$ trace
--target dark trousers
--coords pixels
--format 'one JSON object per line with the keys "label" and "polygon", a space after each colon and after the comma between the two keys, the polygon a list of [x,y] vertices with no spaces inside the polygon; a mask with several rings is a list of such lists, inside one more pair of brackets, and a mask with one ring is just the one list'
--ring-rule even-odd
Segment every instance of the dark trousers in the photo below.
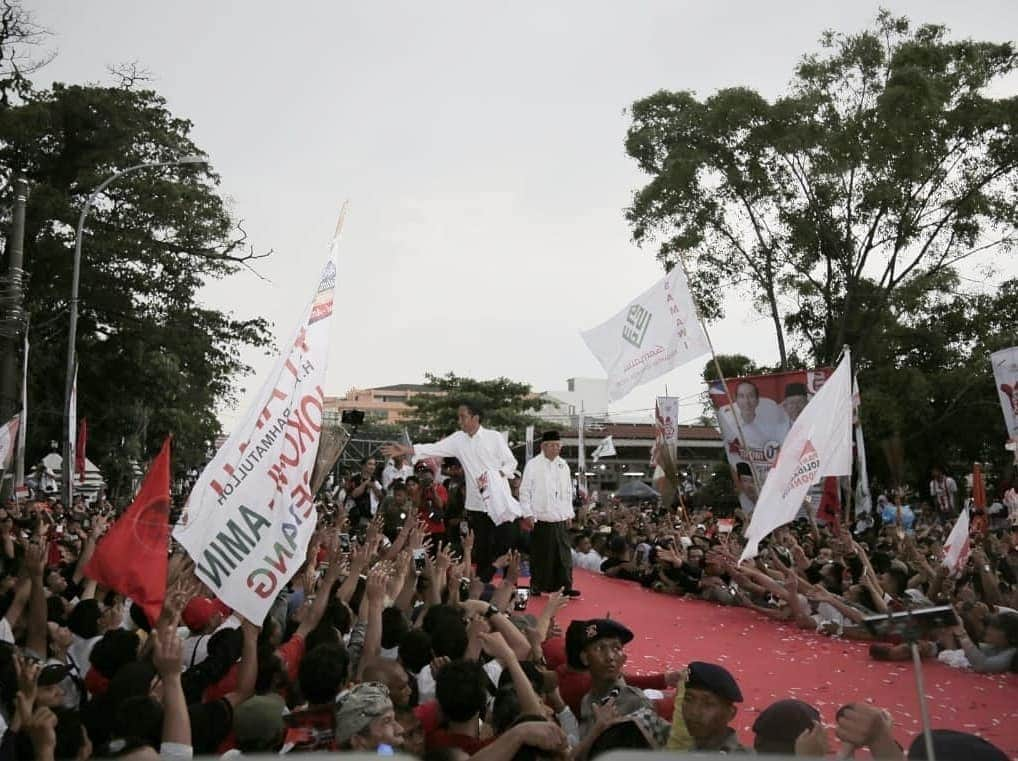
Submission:
{"label": "dark trousers", "polygon": [[469,525],[474,534],[474,544],[472,558],[477,568],[477,576],[486,583],[490,582],[494,575],[495,569],[492,564],[496,559],[514,547],[516,538],[517,526],[515,522],[510,522],[497,526],[486,513],[478,511],[466,511]]}
{"label": "dark trousers", "polygon": [[552,592],[562,589],[572,589],[572,559],[568,539],[568,522],[550,522],[536,521],[531,537],[530,567],[531,571],[531,589],[543,592]]}

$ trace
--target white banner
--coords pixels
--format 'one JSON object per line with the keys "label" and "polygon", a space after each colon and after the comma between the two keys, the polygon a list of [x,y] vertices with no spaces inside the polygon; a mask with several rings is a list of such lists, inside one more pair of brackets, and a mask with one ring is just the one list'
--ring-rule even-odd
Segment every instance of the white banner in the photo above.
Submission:
{"label": "white banner", "polygon": [[592,459],[595,463],[602,457],[609,457],[616,456],[616,450],[614,445],[612,436],[610,434],[599,444],[592,454]]}
{"label": "white banner", "polygon": [[857,377],[853,377],[853,415],[857,482],[855,492],[855,512],[857,516],[872,512],[873,505],[868,478],[868,471],[864,439],[859,412],[861,405],[861,397]]}
{"label": "white banner", "polygon": [[709,346],[699,322],[686,279],[680,267],[676,267],[666,277],[628,304],[608,321],[582,334],[583,339],[604,368],[608,376],[609,398],[613,401],[623,398],[635,387],[651,381],[679,366],[709,352]]}
{"label": "white banner", "polygon": [[316,527],[317,515],[309,485],[321,437],[324,396],[322,388],[326,371],[335,291],[338,231],[327,263],[291,341],[287,343],[250,410],[198,479],[173,534],[194,560],[197,576],[223,601],[252,622],[261,625],[274,600],[305,559],[308,543]]}
{"label": "white banner", "polygon": [[535,426],[530,425],[525,428],[525,462],[529,462],[534,457],[534,446]]}
{"label": "white banner", "polygon": [[[67,471],[69,467],[72,473],[76,461],[77,413],[77,390],[78,368],[77,363],[75,363],[74,373],[70,398],[69,403],[69,414],[68,425],[69,429],[66,433],[69,444],[69,463],[62,463],[62,473]],[[69,481],[71,485],[71,497],[73,500],[73,475]]]}
{"label": "white banner", "polygon": [[10,465],[17,446],[20,416],[14,416],[7,423],[0,427],[0,472],[6,470]]}
{"label": "white banner", "polygon": [[950,569],[952,574],[957,574],[965,569],[971,549],[969,529],[969,510],[963,507],[944,545],[945,554],[943,560],[943,565]]}
{"label": "white banner", "polygon": [[20,422],[18,432],[15,462],[14,484],[17,489],[25,486],[25,458],[28,410],[27,384],[29,352],[30,346],[28,338],[28,330],[26,326],[24,342],[23,362]]}
{"label": "white banner", "polygon": [[678,397],[656,397],[656,423],[666,442],[674,446],[678,443],[679,402]]}
{"label": "white banner", "polygon": [[1018,442],[1018,346],[994,352],[991,356],[991,362],[1003,412],[1009,440]]}
{"label": "white banner", "polygon": [[802,507],[810,487],[825,476],[851,475],[852,453],[852,379],[848,349],[836,370],[796,419],[784,440],[776,462],[763,485],[746,533],[747,543],[739,562],[756,556],[759,542],[777,528],[794,520]]}

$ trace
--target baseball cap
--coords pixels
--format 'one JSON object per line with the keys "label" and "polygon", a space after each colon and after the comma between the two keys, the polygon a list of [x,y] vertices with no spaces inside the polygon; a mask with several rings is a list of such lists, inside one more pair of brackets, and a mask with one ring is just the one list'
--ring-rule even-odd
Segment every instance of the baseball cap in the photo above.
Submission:
{"label": "baseball cap", "polygon": [[208,625],[212,618],[218,611],[215,601],[206,597],[198,597],[191,600],[184,609],[181,616],[183,623],[193,632],[200,631]]}
{"label": "baseball cap", "polygon": [[279,694],[271,693],[252,697],[239,705],[234,712],[234,733],[238,744],[249,750],[270,749],[281,736],[284,730],[284,717],[285,703]]}

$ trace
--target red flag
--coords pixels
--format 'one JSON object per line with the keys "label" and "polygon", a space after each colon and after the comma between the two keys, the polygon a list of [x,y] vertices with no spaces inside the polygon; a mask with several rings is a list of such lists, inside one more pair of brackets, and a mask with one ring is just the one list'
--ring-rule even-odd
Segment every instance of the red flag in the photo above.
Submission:
{"label": "red flag", "polygon": [[840,532],[840,486],[838,477],[825,477],[823,484],[823,490],[817,513],[817,518],[829,526],[835,533]]}
{"label": "red flag", "polygon": [[100,541],[93,556],[84,569],[85,575],[102,585],[129,597],[144,610],[153,626],[158,618],[163,603],[167,578],[170,499],[170,451],[171,437],[167,437],[158,456],[154,459],[134,501]]}
{"label": "red flag", "polygon": [[86,472],[86,455],[87,433],[87,422],[86,418],[82,418],[80,422],[77,436],[75,452],[75,466],[79,479],[79,483],[84,483]]}

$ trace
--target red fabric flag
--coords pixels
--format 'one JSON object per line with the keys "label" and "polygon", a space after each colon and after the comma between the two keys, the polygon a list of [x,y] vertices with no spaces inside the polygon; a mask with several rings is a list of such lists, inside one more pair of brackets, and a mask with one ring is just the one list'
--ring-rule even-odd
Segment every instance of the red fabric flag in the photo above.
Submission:
{"label": "red fabric flag", "polygon": [[102,585],[126,596],[143,608],[153,626],[160,613],[164,598],[167,577],[170,499],[170,459],[171,437],[167,437],[158,456],[154,459],[134,501],[100,541],[93,556],[84,569],[85,575]]}
{"label": "red fabric flag", "polygon": [[823,484],[823,490],[817,513],[817,518],[825,523],[835,532],[840,532],[840,515],[841,511],[840,496],[840,486],[838,477],[825,477]]}
{"label": "red fabric flag", "polygon": [[84,483],[86,472],[86,455],[87,433],[87,422],[86,418],[82,418],[80,422],[77,436],[75,452],[75,466],[79,479],[79,483]]}

